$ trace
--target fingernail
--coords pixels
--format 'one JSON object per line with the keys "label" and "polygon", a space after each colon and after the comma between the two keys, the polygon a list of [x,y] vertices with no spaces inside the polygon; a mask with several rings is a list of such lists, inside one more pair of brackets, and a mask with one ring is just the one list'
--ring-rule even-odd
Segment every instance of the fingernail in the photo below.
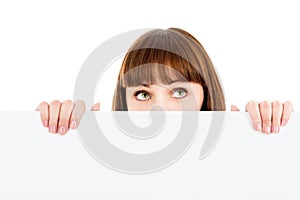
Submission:
{"label": "fingernail", "polygon": [[52,133],[56,133],[56,126],[54,125],[53,124],[50,128],[50,132]]}
{"label": "fingernail", "polygon": [[279,131],[279,127],[278,126],[274,126],[273,128],[273,132],[276,133]]}
{"label": "fingernail", "polygon": [[270,132],[270,127],[265,127],[265,133],[269,134]]}
{"label": "fingernail", "polygon": [[65,132],[65,127],[60,127],[59,132],[62,136]]}
{"label": "fingernail", "polygon": [[48,127],[48,120],[45,120],[43,124],[44,127]]}
{"label": "fingernail", "polygon": [[76,121],[72,121],[71,126],[72,129],[75,129],[76,127]]}
{"label": "fingernail", "polygon": [[286,120],[282,120],[281,125],[284,126],[286,125]]}
{"label": "fingernail", "polygon": [[261,124],[259,122],[256,126],[256,130],[259,131],[261,131]]}

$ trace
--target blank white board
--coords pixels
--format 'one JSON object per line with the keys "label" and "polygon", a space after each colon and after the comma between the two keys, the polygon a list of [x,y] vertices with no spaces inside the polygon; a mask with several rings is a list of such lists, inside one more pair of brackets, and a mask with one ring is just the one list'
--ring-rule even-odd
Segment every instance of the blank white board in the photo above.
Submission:
{"label": "blank white board", "polygon": [[[247,113],[220,112],[226,115],[223,128],[215,147],[204,159],[199,159],[200,152],[207,138],[207,134],[215,112],[197,112],[199,122],[196,137],[180,158],[161,170],[145,174],[133,174],[117,171],[98,161],[91,153],[83,142],[81,130],[71,131],[65,136],[51,134],[41,126],[38,112],[0,112],[1,131],[0,138],[0,199],[108,199],[112,200],[133,199],[245,199],[255,200],[260,199],[300,199],[299,187],[300,183],[300,113],[293,113],[291,119],[286,127],[282,127],[280,133],[267,135],[257,133],[252,127]],[[180,112],[167,112],[164,129],[156,136],[146,139],[138,139],[119,132],[111,112],[89,112],[85,115],[95,115],[100,127],[108,141],[121,150],[129,153],[144,154],[161,150],[173,141],[176,136],[176,131],[181,125]],[[147,127],[151,122],[149,113],[133,113],[129,114],[132,121],[140,126]],[[84,120],[79,127],[83,126]]]}

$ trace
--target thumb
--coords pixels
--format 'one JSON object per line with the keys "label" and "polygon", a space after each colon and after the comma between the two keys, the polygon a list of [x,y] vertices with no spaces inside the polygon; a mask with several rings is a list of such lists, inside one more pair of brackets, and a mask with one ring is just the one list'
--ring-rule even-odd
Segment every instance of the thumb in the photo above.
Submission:
{"label": "thumb", "polygon": [[240,111],[238,107],[234,105],[231,105],[231,111]]}
{"label": "thumb", "polygon": [[100,103],[96,103],[96,105],[95,103],[91,109],[91,111],[100,111]]}

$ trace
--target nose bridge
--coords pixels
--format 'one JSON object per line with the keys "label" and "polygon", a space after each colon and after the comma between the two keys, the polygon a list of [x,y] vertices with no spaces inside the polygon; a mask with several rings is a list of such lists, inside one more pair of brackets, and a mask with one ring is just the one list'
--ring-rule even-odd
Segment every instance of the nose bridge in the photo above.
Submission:
{"label": "nose bridge", "polygon": [[155,104],[157,105],[161,105],[162,107],[166,107],[168,104],[168,96],[164,93],[160,93],[156,95],[155,100]]}
{"label": "nose bridge", "polygon": [[168,88],[165,86],[159,85],[161,86],[157,86],[155,94],[155,100],[154,104],[157,105],[159,105],[165,109],[168,109],[169,104],[170,106],[169,100],[170,96],[170,92],[169,88]]}

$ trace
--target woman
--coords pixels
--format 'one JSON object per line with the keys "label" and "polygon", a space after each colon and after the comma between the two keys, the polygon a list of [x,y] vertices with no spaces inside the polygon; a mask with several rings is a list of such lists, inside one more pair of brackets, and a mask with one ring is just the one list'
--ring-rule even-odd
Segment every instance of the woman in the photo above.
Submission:
{"label": "woman", "polygon": [[[128,51],[124,58],[119,74],[114,95],[112,111],[147,111],[155,109],[170,111],[226,111],[223,91],[219,80],[212,63],[208,55],[203,47],[197,39],[187,32],[181,29],[175,28],[171,28],[164,30],[158,29],[147,32],[137,39]],[[78,125],[82,116],[85,111],[85,105],[83,101],[79,101],[75,103],[69,100],[62,103],[56,100],[50,103],[42,102],[36,110],[40,111],[43,126],[49,128],[49,132],[54,133],[66,134],[69,128],[75,129]],[[277,101],[270,103],[266,101],[259,103],[251,101],[245,106],[250,115],[254,128],[267,134],[279,132],[280,126],[285,126],[293,110],[293,105],[289,102],[281,103]],[[100,111],[100,104],[96,103],[91,110],[96,111]],[[232,106],[231,111],[240,111],[236,106]]]}

